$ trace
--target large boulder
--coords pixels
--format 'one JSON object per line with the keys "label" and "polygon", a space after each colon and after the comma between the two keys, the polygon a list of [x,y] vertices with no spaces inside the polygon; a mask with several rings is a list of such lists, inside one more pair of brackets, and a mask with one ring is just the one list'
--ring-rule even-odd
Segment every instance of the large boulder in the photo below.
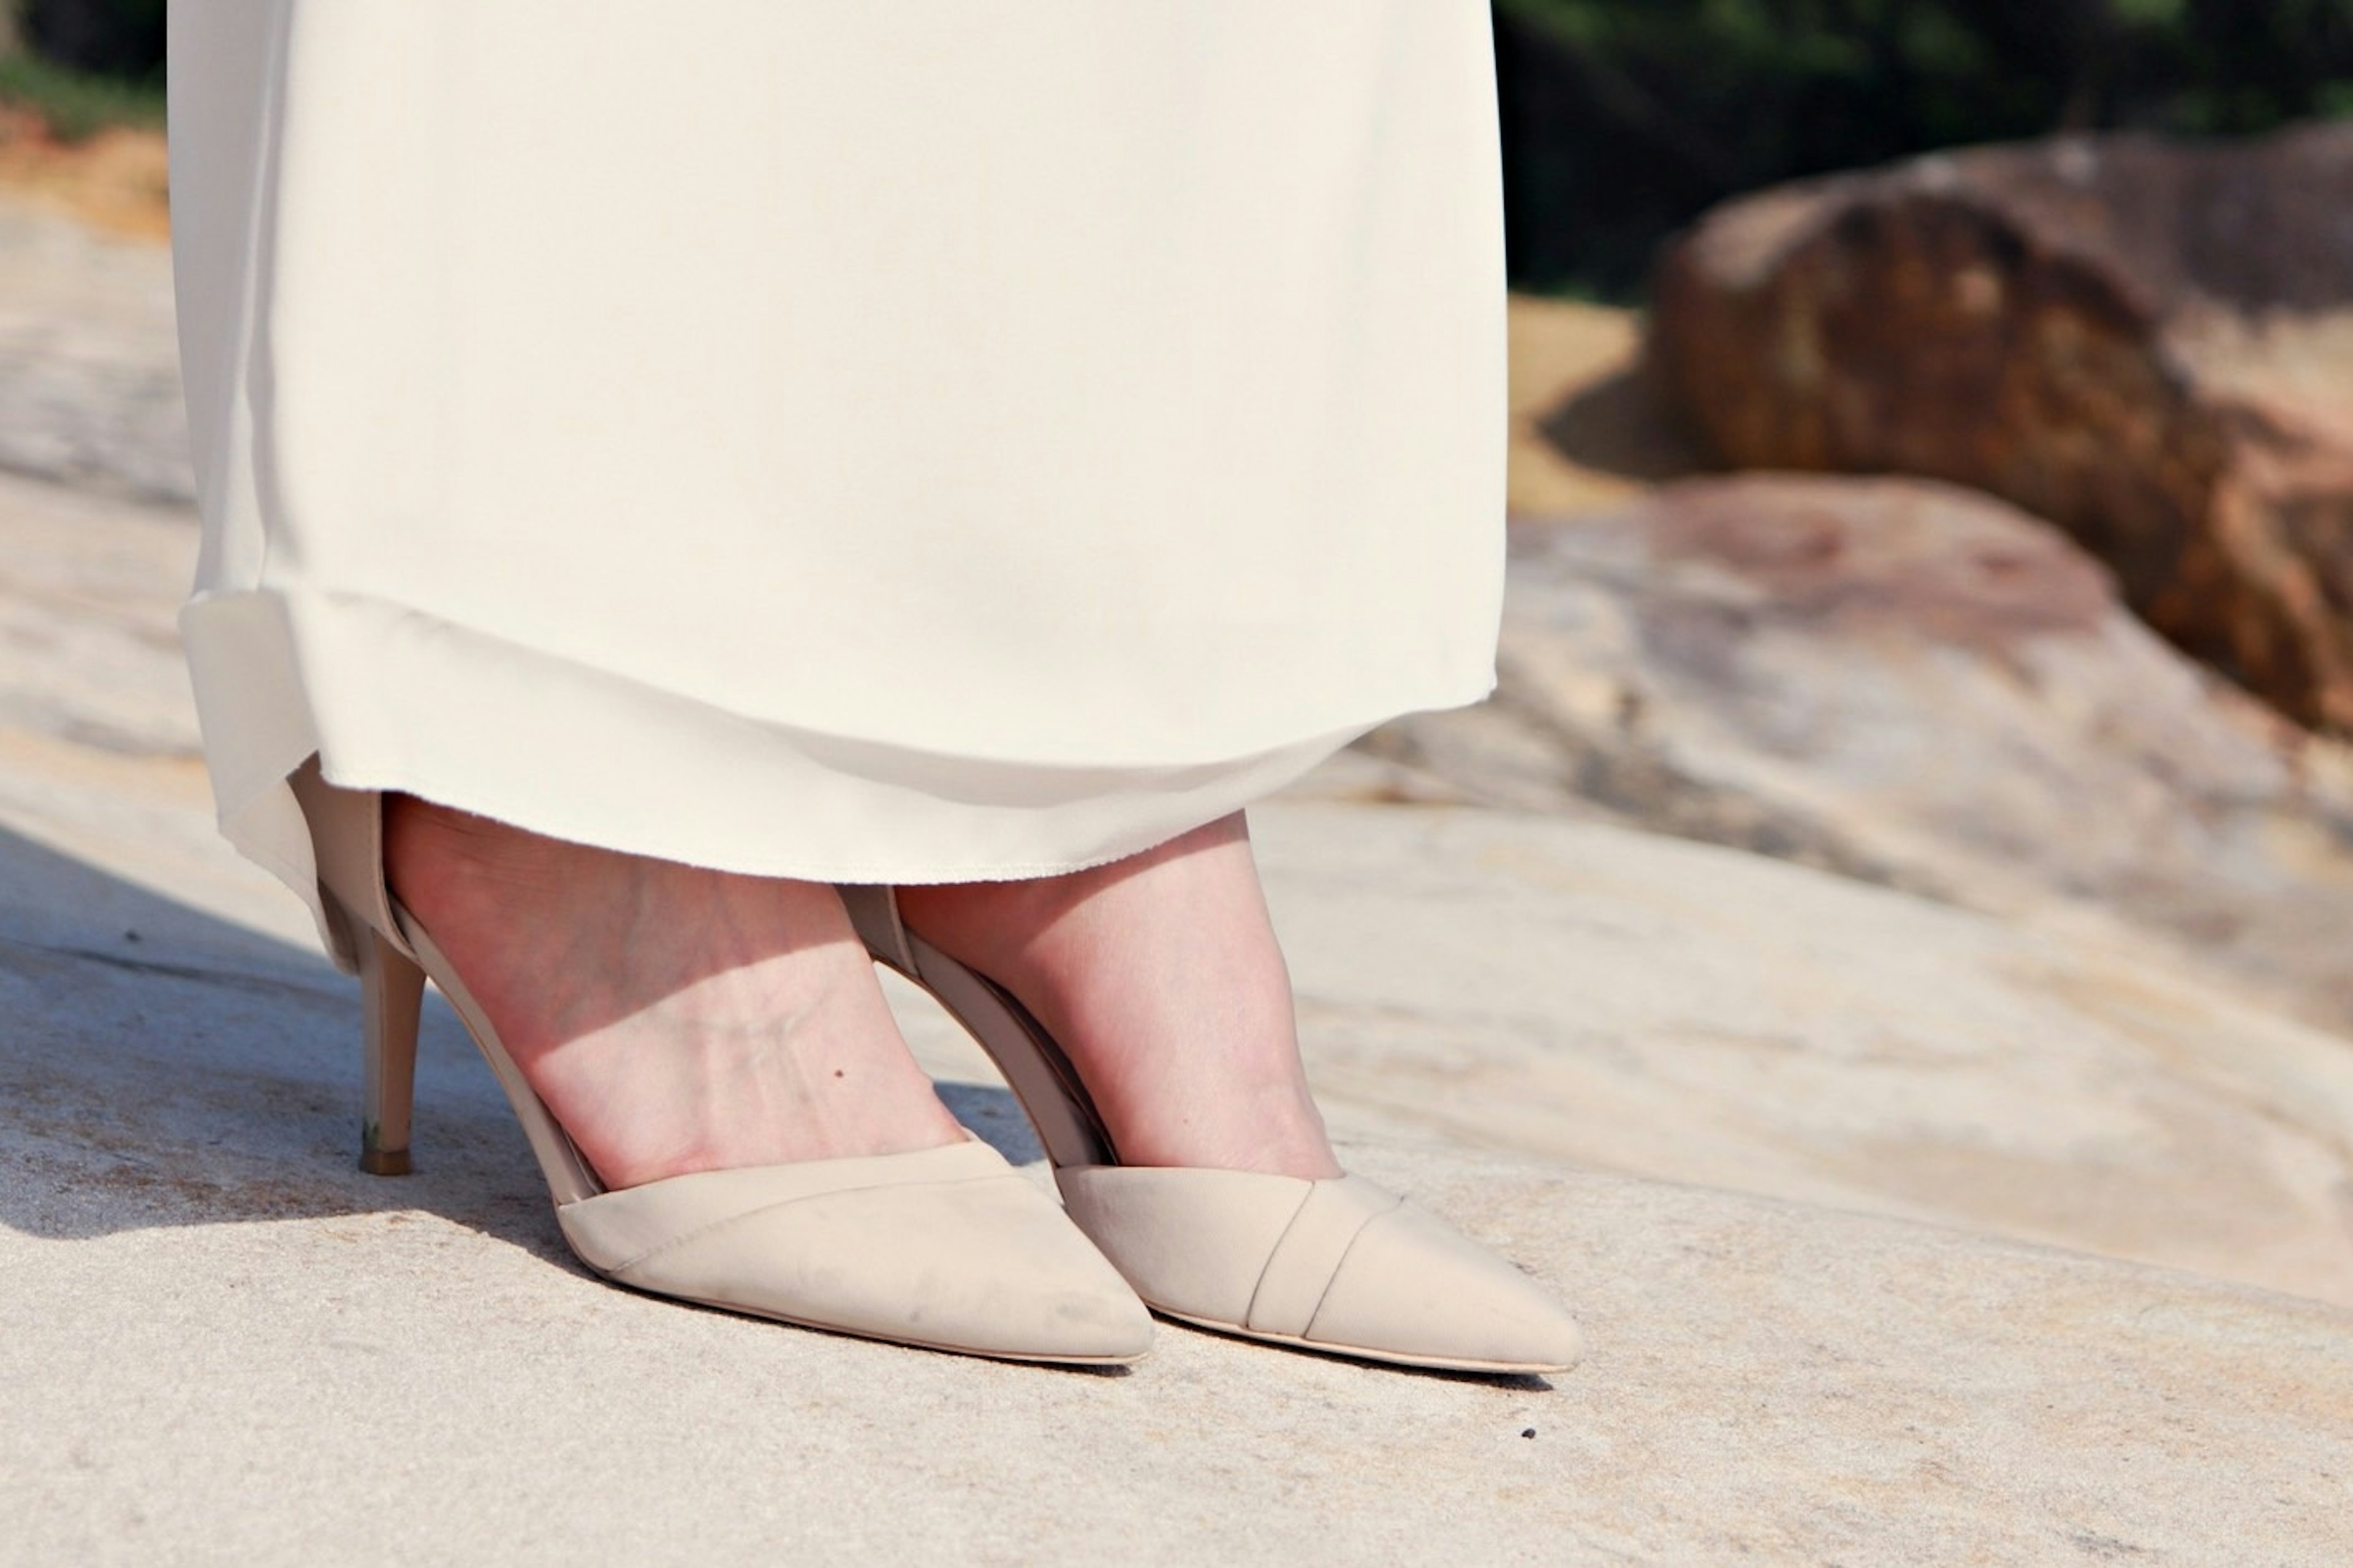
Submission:
{"label": "large boulder", "polygon": [[2106,910],[2221,963],[2316,1017],[2353,1022],[2353,978],[2342,934],[2353,926],[2353,756],[2341,742],[2304,731],[2179,654],[2123,609],[2108,572],[2052,527],[1982,494],[1927,480],[1745,475],[1672,484],[1618,511],[1515,527],[1496,697],[1478,708],[1409,718],[1375,732],[1364,748],[1397,771],[1377,788],[1609,819],[1761,852],[1994,911]]}
{"label": "large boulder", "polygon": [[1906,473],[1984,488],[2061,525],[2114,569],[2131,606],[2168,637],[2305,723],[2353,732],[2353,124],[2308,127],[2248,144],[2189,146],[2141,136],[2087,138],[1933,156],[1874,172],[1786,186],[1718,209],[1664,253],[1656,277],[1650,353],[1659,381],[1723,460],[1737,467]]}

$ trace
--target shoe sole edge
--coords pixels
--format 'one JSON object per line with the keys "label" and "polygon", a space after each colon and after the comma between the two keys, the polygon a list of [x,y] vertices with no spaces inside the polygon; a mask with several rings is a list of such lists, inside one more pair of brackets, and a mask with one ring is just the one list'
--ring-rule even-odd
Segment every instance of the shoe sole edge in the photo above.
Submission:
{"label": "shoe sole edge", "polygon": [[1583,1362],[1558,1363],[1477,1361],[1463,1358],[1422,1356],[1402,1352],[1309,1340],[1303,1337],[1252,1330],[1238,1324],[1203,1318],[1154,1305],[1150,1308],[1156,1316],[1225,1337],[1237,1338],[1339,1358],[1424,1370],[1500,1375],[1537,1375],[1570,1372]]}

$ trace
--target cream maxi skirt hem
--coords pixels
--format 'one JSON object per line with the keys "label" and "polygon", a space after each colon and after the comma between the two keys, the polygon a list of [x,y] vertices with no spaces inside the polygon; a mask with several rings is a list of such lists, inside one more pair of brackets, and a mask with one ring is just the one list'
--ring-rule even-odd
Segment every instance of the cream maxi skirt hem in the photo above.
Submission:
{"label": "cream maxi skirt hem", "polygon": [[406,792],[568,840],[729,871],[828,881],[910,883],[1008,879],[1076,870],[1144,850],[1289,784],[1388,715],[1366,715],[1308,739],[1241,757],[1157,767],[1073,766],[985,762],[813,733],[737,715],[373,602],[305,604],[301,596],[250,593],[197,598],[181,615],[223,831],[235,846],[305,898],[329,952],[336,948],[318,892],[309,836],[286,777],[315,752],[328,781],[349,788]]}

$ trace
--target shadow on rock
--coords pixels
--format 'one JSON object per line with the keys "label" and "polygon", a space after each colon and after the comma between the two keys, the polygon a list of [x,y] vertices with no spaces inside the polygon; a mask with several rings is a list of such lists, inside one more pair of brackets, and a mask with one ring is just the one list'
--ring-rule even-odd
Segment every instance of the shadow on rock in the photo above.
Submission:
{"label": "shadow on rock", "polygon": [[[355,1169],[361,1058],[356,986],[321,957],[251,933],[0,830],[0,1224],[45,1239],[80,1239],[145,1227],[279,1220],[409,1209],[432,1213],[556,1261],[568,1261],[538,1175],[500,1089],[454,1016],[437,1000],[429,1005],[419,1052],[415,1173],[396,1180],[368,1176]],[[989,1086],[944,1084],[940,1091],[953,1112],[1015,1161],[1035,1152],[1010,1094]]]}
{"label": "shadow on rock", "polygon": [[1697,437],[1641,363],[1629,364],[1574,390],[1535,421],[1538,431],[1564,457],[1581,467],[1634,482],[1659,483],[1700,474],[1714,468]]}

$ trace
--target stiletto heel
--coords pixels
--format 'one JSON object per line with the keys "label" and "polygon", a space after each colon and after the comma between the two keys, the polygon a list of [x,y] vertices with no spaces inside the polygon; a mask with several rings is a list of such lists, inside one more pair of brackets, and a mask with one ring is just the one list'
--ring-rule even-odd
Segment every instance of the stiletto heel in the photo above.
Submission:
{"label": "stiletto heel", "polygon": [[356,945],[363,999],[364,1045],[364,1094],[359,1165],[364,1172],[386,1177],[410,1173],[409,1149],[416,1056],[426,972],[382,936],[370,930]]}
{"label": "stiletto heel", "polygon": [[619,1189],[608,1189],[522,1074],[484,1012],[424,927],[392,898],[383,878],[381,796],[327,784],[313,757],[290,780],[311,835],[331,942],[339,966],[362,977],[368,1083],[362,1164],[387,1174],[406,1171],[419,1002],[427,977],[443,993],[505,1090],[548,1184],[561,1231],[574,1253],[596,1275],[637,1289],[776,1321],[902,1343],[1008,1360],[1096,1364],[1132,1362],[1149,1349],[1153,1325],[1140,1300],[1052,1201],[978,1139],[909,1152],[691,1173]]}
{"label": "stiletto heel", "polygon": [[842,885],[844,903],[871,955],[932,994],[993,1058],[1038,1132],[1071,1217],[1155,1310],[1179,1321],[1290,1347],[1426,1368],[1519,1373],[1566,1371],[1582,1357],[1582,1336],[1573,1319],[1517,1269],[1430,1213],[1354,1174],[1314,1181],[1259,1173],[1124,1164],[1081,1077],[1050,1035],[1009,991],[907,931],[891,886]]}

